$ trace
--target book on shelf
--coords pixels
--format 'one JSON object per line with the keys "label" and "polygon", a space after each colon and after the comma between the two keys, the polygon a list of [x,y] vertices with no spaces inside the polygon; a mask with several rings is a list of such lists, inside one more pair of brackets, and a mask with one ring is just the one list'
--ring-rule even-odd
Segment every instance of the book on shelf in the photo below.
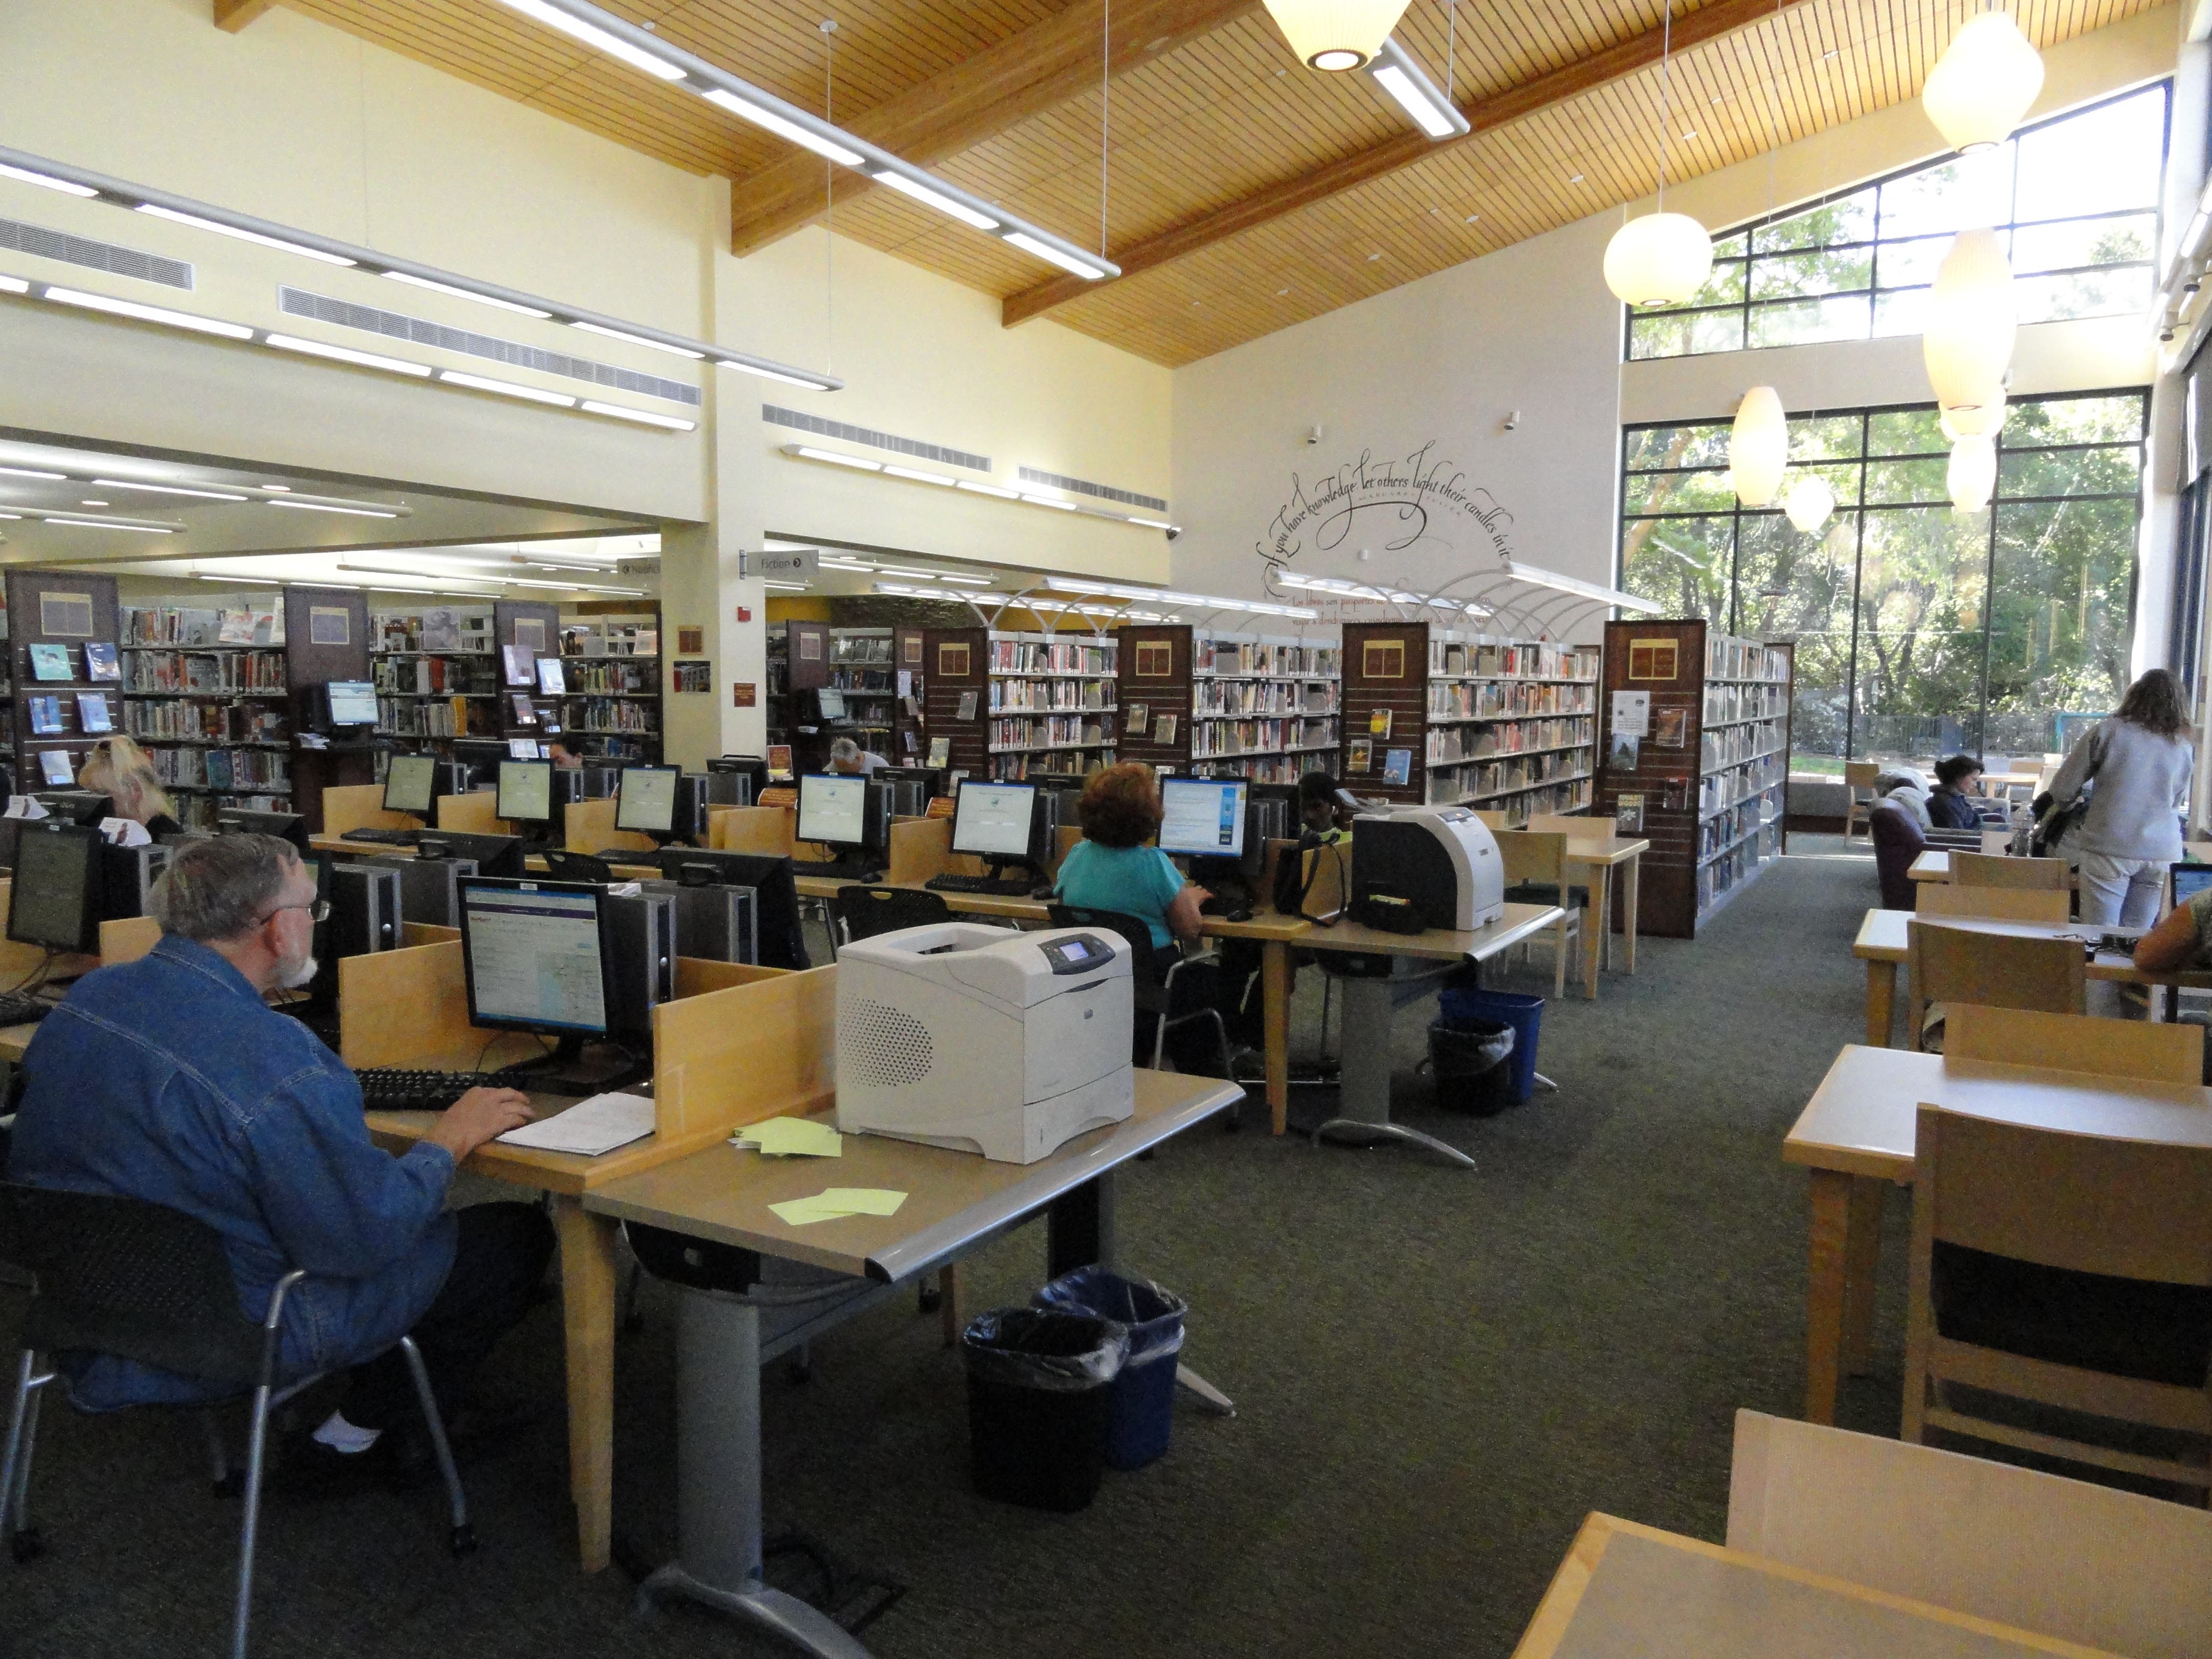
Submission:
{"label": "book on shelf", "polygon": [[112,717],[106,694],[95,692],[77,693],[76,700],[80,729],[88,733],[106,733],[113,731]]}
{"label": "book on shelf", "polygon": [[960,695],[957,708],[957,718],[963,721],[973,720],[976,716],[979,705],[979,694],[973,690],[963,691]]}
{"label": "book on shelf", "polygon": [[1140,737],[1146,734],[1149,724],[1149,714],[1148,704],[1136,703],[1130,706],[1127,712],[1127,731],[1129,736]]}
{"label": "book on shelf", "polygon": [[1373,709],[1370,715],[1369,730],[1370,737],[1386,741],[1392,736],[1394,711],[1388,707]]}
{"label": "book on shelf", "polygon": [[550,696],[564,695],[567,690],[562,662],[558,657],[540,657],[534,665],[538,690],[541,694]]}
{"label": "book on shelf", "polygon": [[69,751],[59,749],[48,749],[40,752],[40,760],[43,781],[49,785],[68,787],[75,782],[75,774]]}
{"label": "book on shelf", "polygon": [[1373,744],[1370,738],[1360,737],[1349,739],[1346,749],[1346,769],[1348,773],[1364,774],[1372,771],[1373,756]]}
{"label": "book on shelf", "polygon": [[530,647],[509,644],[502,648],[506,684],[510,686],[531,687],[536,684],[533,666],[535,653]]}
{"label": "book on shelf", "polygon": [[116,682],[120,680],[120,665],[117,645],[112,642],[91,641],[84,646],[88,679],[100,682]]}
{"label": "book on shelf", "polygon": [[28,647],[29,659],[33,678],[44,682],[68,682],[74,678],[68,648],[64,644],[35,643]]}
{"label": "book on shelf", "polygon": [[64,732],[60,712],[60,701],[58,696],[44,696],[27,698],[27,706],[31,731],[37,735],[56,735]]}
{"label": "book on shelf", "polygon": [[1178,717],[1173,714],[1163,713],[1153,720],[1153,740],[1163,744],[1171,744],[1176,741],[1179,726]]}
{"label": "book on shelf", "polygon": [[519,725],[537,725],[538,720],[536,709],[528,694],[524,692],[511,693],[511,700],[514,721]]}
{"label": "book on shelf", "polygon": [[932,769],[941,769],[949,765],[951,756],[951,738],[940,736],[930,738],[927,765]]}
{"label": "book on shelf", "polygon": [[[793,777],[793,750],[790,744],[769,744],[765,747],[768,775],[771,780],[788,781]],[[945,763],[937,758],[937,743],[949,743],[949,739],[933,739],[932,750],[932,766]]]}
{"label": "book on shelf", "polygon": [[1385,785],[1401,787],[1409,784],[1413,750],[1409,749],[1392,749],[1386,751],[1383,771]]}

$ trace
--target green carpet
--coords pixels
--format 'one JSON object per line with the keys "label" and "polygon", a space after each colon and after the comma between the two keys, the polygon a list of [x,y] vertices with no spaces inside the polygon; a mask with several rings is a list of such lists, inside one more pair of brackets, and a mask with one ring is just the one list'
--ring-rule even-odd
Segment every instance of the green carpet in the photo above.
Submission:
{"label": "green carpet", "polygon": [[[864,1638],[880,1657],[1508,1654],[1583,1516],[1593,1508],[1714,1540],[1723,1533],[1733,1412],[1741,1406],[1794,1416],[1802,1393],[1806,1181],[1779,1160],[1780,1140],[1839,1046],[1860,1032],[1863,983],[1848,945],[1875,890],[1871,860],[1831,838],[1797,837],[1797,852],[1734,901],[1696,942],[1645,939],[1638,973],[1547,1006],[1540,1061],[1561,1090],[1487,1121],[1437,1112],[1419,1075],[1426,1007],[1399,1015],[1397,1115],[1470,1150],[1481,1166],[1471,1175],[1405,1147],[1315,1150],[1299,1135],[1269,1139],[1255,1101],[1239,1134],[1201,1127],[1124,1174],[1119,1224],[1125,1264],[1184,1293],[1193,1306],[1187,1361],[1237,1401],[1234,1421],[1179,1407],[1169,1457],[1108,1484],[1087,1513],[1047,1516],[983,1503],[968,1490],[964,1388],[957,1358],[904,1298],[817,1343],[811,1381],[765,1377],[769,1514],[910,1588]],[[267,1511],[254,1650],[259,1656],[775,1655],[783,1647],[692,1609],[635,1622],[629,1578],[574,1569],[556,1306],[548,1304],[493,1361],[492,1389],[543,1404],[544,1420],[522,1441],[467,1471],[484,1550],[461,1564],[446,1557],[432,1493]],[[192,1425],[154,1415],[100,1422],[51,1411],[33,1504],[54,1553],[27,1570],[0,1559],[0,1653],[52,1658],[218,1650],[227,1626],[237,1510],[208,1496]],[[672,1297],[649,1286],[643,1327],[619,1351],[617,1532],[648,1563],[673,1553]],[[1875,1376],[1846,1385],[1846,1425],[1896,1431],[1901,1231],[1891,1226]],[[975,1307],[1025,1300],[1042,1273],[1042,1228],[995,1244],[967,1267]],[[1550,959],[1542,950],[1492,984],[1548,991]],[[1299,1044],[1314,1042],[1320,982],[1310,971],[1300,985]],[[1316,1121],[1331,1097],[1305,1092],[1292,1114]],[[11,1335],[21,1297],[0,1291],[0,1324]]]}

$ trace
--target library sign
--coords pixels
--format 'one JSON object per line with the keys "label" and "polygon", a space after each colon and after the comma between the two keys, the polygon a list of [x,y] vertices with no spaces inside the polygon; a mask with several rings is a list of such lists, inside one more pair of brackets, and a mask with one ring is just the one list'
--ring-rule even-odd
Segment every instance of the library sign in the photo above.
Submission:
{"label": "library sign", "polygon": [[1265,538],[1255,544],[1257,555],[1271,568],[1285,568],[1358,544],[1354,536],[1374,538],[1370,545],[1381,552],[1406,553],[1420,547],[1449,556],[1463,569],[1466,552],[1486,545],[1502,560],[1513,556],[1509,532],[1515,519],[1485,487],[1472,483],[1455,463],[1434,456],[1437,441],[1433,439],[1403,458],[1378,461],[1370,449],[1310,483],[1293,473],[1290,498],[1276,511]]}

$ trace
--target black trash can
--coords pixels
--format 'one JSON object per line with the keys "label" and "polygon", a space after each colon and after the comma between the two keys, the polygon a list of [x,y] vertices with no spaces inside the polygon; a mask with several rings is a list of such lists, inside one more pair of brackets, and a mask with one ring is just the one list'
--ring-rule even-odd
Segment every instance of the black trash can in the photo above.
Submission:
{"label": "black trash can", "polygon": [[969,1389],[972,1474],[981,1496],[1032,1508],[1066,1513],[1088,1507],[1100,1486],[1113,1413],[1112,1383],[1128,1355],[1128,1332],[1120,1322],[1057,1309],[1001,1309],[979,1315],[963,1332],[962,1348]]}
{"label": "black trash can", "polygon": [[1112,1385],[1113,1407],[1105,1454],[1107,1466],[1123,1472],[1142,1468],[1163,1455],[1170,1444],[1177,1356],[1183,1342],[1187,1302],[1153,1281],[1126,1278],[1095,1266],[1075,1270],[1044,1285],[1035,1298],[1038,1307],[1056,1308],[1109,1319],[1127,1328],[1129,1354]]}
{"label": "black trash can", "polygon": [[1485,1115],[1495,1114],[1512,1103],[1511,1073],[1504,1065],[1516,1048],[1516,1032],[1510,1024],[1472,1016],[1445,1014],[1432,1021],[1428,1029],[1430,1061],[1438,1103],[1448,1109]]}

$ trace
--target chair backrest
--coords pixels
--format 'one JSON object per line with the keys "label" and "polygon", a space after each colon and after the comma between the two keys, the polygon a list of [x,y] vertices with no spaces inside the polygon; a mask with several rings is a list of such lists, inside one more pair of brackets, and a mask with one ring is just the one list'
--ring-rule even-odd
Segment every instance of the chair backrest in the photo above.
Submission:
{"label": "chair backrest", "polygon": [[1510,827],[1509,815],[1504,810],[1486,809],[1474,809],[1474,815],[1477,819],[1493,831],[1504,830]]}
{"label": "chair backrest", "polygon": [[1564,833],[1523,830],[1496,837],[1500,849],[1504,878],[1508,887],[1525,883],[1547,884],[1561,887],[1563,893],[1567,878],[1567,837]]}
{"label": "chair backrest", "polygon": [[1611,822],[1585,814],[1579,815],[1532,813],[1523,826],[1528,830],[1542,833],[1558,833],[1584,839],[1590,839],[1611,834],[1613,827]]}
{"label": "chair backrest", "polygon": [[1881,767],[1875,763],[1850,762],[1844,765],[1844,780],[1849,790],[1872,789],[1881,772]]}
{"label": "chair backrest", "polygon": [[1956,1452],[1739,1410],[1736,1418],[1726,1545],[1784,1565],[2136,1659],[2197,1659],[2212,1627],[2212,1512]]}
{"label": "chair backrest", "polygon": [[24,1345],[42,1352],[82,1350],[121,1357],[185,1376],[240,1388],[258,1382],[266,1338],[262,1328],[240,1312],[238,1291],[221,1235],[211,1226],[171,1207],[137,1199],[67,1192],[9,1182],[0,1184],[0,1258],[33,1273],[37,1285],[21,1330]]}
{"label": "chair backrest", "polygon": [[1961,1004],[1946,1006],[1945,1054],[1948,1057],[2187,1085],[2201,1082],[2205,1028],[2191,1024],[2142,1022]]}
{"label": "chair backrest", "polygon": [[1158,960],[1164,953],[1156,949],[1149,925],[1140,917],[1130,914],[1054,902],[1048,906],[1049,921],[1054,927],[1088,927],[1112,932],[1126,940],[1132,952],[1133,994],[1137,1008],[1153,1011],[1164,1005],[1160,978],[1166,966]]}
{"label": "chair backrest", "polygon": [[2069,896],[2063,890],[2001,887],[1963,887],[1953,883],[1928,881],[1915,883],[1915,910],[1921,915],[1972,916],[2006,920],[2065,922],[2068,919]]}
{"label": "chair backrest", "polygon": [[833,902],[835,915],[846,944],[901,930],[945,922],[952,918],[947,901],[933,891],[894,886],[871,886],[858,884],[838,888]]}
{"label": "chair backrest", "polygon": [[611,883],[613,877],[608,862],[594,854],[549,848],[545,853],[549,873],[558,880],[589,883]]}
{"label": "chair backrest", "polygon": [[1974,886],[2065,890],[2069,884],[2069,867],[2064,860],[2055,858],[2024,858],[1960,851],[1952,853],[1953,884]]}
{"label": "chair backrest", "polygon": [[1916,920],[1908,922],[1910,995],[1914,1003],[1960,1003],[2076,1014],[2083,1012],[2086,959],[2082,945],[2069,939],[2022,937]]}

